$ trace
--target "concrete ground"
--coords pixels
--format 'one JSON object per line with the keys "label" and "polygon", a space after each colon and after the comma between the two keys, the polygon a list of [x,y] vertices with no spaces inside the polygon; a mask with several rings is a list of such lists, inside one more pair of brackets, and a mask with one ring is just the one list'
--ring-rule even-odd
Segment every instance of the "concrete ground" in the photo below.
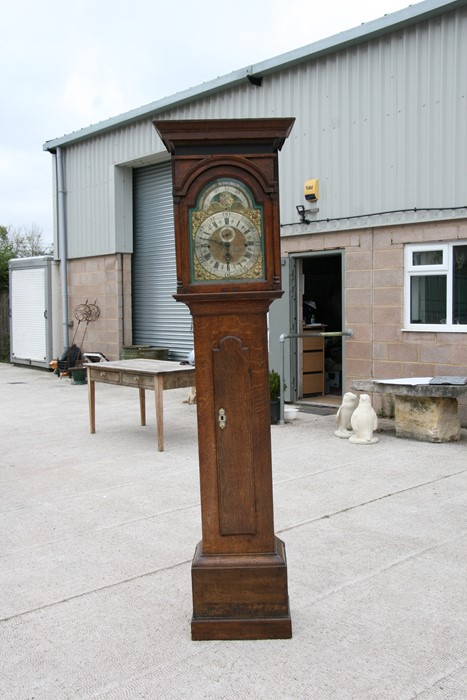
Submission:
{"label": "concrete ground", "polygon": [[334,437],[335,416],[301,412],[294,423],[272,427],[275,531],[286,542],[293,635],[292,640],[191,642],[190,634],[191,600],[190,565],[200,533],[196,408],[183,402],[187,390],[165,391],[165,453],[157,453],[152,394],[148,394],[148,428],[140,427],[137,390],[98,384],[96,388],[97,434],[89,434],[87,388],[43,371],[0,364],[0,699],[45,700],[80,698],[347,700],[467,700],[465,499],[467,463],[467,433],[455,444],[423,443],[395,438],[391,421],[382,421],[377,445],[359,446]]}

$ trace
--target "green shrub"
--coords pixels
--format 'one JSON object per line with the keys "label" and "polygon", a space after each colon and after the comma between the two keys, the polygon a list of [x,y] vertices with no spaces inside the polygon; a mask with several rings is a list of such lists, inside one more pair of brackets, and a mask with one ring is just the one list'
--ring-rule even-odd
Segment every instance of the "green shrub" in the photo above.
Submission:
{"label": "green shrub", "polygon": [[[269,379],[270,401],[276,401],[280,399],[280,375],[274,370],[269,370]],[[287,387],[284,382],[283,386],[284,392]]]}

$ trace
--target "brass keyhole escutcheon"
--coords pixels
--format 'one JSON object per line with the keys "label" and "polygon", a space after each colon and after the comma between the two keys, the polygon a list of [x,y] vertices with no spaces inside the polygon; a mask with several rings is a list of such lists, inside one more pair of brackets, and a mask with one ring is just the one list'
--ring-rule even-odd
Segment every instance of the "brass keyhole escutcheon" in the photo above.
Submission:
{"label": "brass keyhole escutcheon", "polygon": [[220,408],[218,412],[218,424],[220,429],[224,429],[226,426],[226,413],[224,409]]}

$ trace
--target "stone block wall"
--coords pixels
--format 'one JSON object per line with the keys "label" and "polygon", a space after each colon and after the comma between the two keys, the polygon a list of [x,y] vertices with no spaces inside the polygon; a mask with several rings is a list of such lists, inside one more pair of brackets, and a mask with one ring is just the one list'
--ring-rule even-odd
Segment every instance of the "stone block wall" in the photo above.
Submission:
{"label": "stone block wall", "polygon": [[[467,220],[381,227],[329,234],[286,238],[282,240],[283,253],[318,252],[340,249],[344,250],[344,328],[353,329],[353,337],[344,340],[345,352],[344,368],[345,384],[343,390],[349,390],[352,381],[358,379],[445,375],[467,375],[467,333],[424,332],[404,331],[403,307],[404,275],[404,245],[410,243],[467,240]],[[372,402],[376,411],[391,415],[393,408],[391,399],[375,395]],[[467,426],[467,399],[460,397],[459,402],[462,424]]]}
{"label": "stone block wall", "polygon": [[[122,346],[131,344],[132,338],[131,254],[116,254],[89,258],[73,259],[68,261],[68,296],[69,319],[74,323],[69,335],[70,342],[75,338],[75,342],[83,351],[103,353],[110,361],[120,359]],[[75,307],[86,302],[99,306],[100,314],[97,320],[88,324],[78,321],[74,316]]]}

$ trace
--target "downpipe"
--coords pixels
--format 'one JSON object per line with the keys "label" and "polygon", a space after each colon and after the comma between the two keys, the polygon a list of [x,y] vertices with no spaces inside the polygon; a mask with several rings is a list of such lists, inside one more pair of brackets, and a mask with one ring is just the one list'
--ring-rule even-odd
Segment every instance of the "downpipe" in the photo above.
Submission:
{"label": "downpipe", "polygon": [[62,312],[63,342],[65,351],[69,346],[69,327],[68,304],[67,262],[67,240],[66,221],[65,200],[66,194],[64,184],[64,167],[61,147],[57,147],[56,152],[57,203],[58,237],[60,266]]}

